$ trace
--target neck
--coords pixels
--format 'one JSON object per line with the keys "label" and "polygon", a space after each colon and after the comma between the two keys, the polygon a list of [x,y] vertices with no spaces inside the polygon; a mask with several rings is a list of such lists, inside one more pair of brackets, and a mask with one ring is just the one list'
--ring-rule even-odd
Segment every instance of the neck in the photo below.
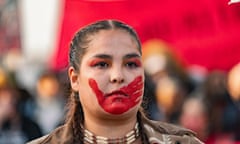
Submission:
{"label": "neck", "polygon": [[93,134],[93,133],[86,129],[84,129],[84,143],[94,144],[96,143],[113,144],[125,144],[125,143],[129,144],[133,144],[137,142],[138,141],[139,141],[140,132],[139,131],[139,125],[140,124],[136,123],[133,129],[124,135],[125,136],[114,138],[110,137],[109,139],[109,137],[105,137]]}
{"label": "neck", "polygon": [[[113,116],[109,116],[109,118],[103,117],[105,118],[96,118],[96,116],[93,117],[85,113],[84,120],[84,128],[90,131],[95,135],[101,136],[105,137],[116,138],[122,137],[134,128],[134,127],[137,122],[137,115],[127,116],[123,117],[125,116],[117,117],[113,118]],[[114,132],[113,130],[114,127]],[[110,133],[108,132],[111,131]]]}

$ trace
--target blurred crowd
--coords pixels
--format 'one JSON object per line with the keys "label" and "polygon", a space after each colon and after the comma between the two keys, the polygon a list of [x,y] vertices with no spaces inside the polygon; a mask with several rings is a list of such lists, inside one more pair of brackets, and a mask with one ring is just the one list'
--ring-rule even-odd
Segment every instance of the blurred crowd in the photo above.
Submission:
{"label": "blurred crowd", "polygon": [[[143,65],[145,69],[146,75],[144,99],[147,101],[144,103],[145,111],[150,119],[170,122],[190,129],[196,132],[197,137],[207,144],[231,144],[240,143],[240,63],[233,66],[231,70],[227,71],[223,71],[219,70],[209,71],[205,68],[200,66],[186,66],[172,50],[171,45],[161,40],[153,39],[143,43]],[[65,106],[67,100],[69,85],[67,79],[66,71],[54,71],[42,65],[38,67],[25,62],[21,57],[21,54],[14,51],[10,51],[12,57],[2,57],[0,65],[0,144],[23,144],[28,141],[46,134],[64,122],[64,116],[66,111]]]}
{"label": "blurred crowd", "polygon": [[178,57],[177,54],[172,51],[172,46],[164,41],[154,39],[143,43],[143,64],[145,68],[147,77],[146,85],[147,85],[145,92],[147,97],[152,96],[149,101],[149,105],[145,108],[150,118],[156,120],[171,122],[190,129],[196,132],[198,138],[207,144],[231,144],[240,143],[240,63],[232,67],[229,71],[217,70],[210,71],[201,66],[191,65],[186,66]]}
{"label": "blurred crowd", "polygon": [[25,63],[19,59],[21,54],[20,53],[16,54],[16,51],[9,51],[11,58],[2,57],[0,65],[0,144],[24,144],[28,141],[44,135],[48,133],[64,122],[65,108],[66,98],[64,93],[65,89],[64,83],[61,82],[64,76],[59,74],[59,72],[55,72],[48,69],[43,66],[38,65],[34,66]]}

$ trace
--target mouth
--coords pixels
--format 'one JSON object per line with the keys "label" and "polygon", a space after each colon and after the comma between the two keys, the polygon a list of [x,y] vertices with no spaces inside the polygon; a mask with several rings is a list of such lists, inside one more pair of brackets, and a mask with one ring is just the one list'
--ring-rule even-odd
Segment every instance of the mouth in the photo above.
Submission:
{"label": "mouth", "polygon": [[119,95],[129,97],[127,96],[129,95],[124,92],[120,90],[116,90],[118,91],[114,91],[105,95],[105,97],[107,97],[115,95]]}

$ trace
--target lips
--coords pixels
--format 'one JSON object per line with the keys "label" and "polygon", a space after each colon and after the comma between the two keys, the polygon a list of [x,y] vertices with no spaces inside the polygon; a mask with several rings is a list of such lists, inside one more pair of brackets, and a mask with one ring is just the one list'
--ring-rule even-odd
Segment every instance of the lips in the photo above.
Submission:
{"label": "lips", "polygon": [[110,93],[104,95],[105,97],[109,97],[115,95],[119,95],[128,97],[128,93],[127,95],[125,92],[118,90],[116,91],[114,91]]}

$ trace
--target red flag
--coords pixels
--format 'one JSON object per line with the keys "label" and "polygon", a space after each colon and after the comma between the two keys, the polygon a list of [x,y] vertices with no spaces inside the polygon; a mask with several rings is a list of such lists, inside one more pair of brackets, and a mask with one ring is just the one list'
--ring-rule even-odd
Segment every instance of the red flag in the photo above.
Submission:
{"label": "red flag", "polygon": [[65,0],[62,20],[60,23],[60,31],[55,56],[52,62],[52,67],[58,70],[67,67],[68,61],[68,54],[69,44],[75,32],[84,25],[100,19],[116,19],[124,21],[136,29],[143,44],[147,39],[158,38],[164,40],[172,45],[172,48],[187,65],[195,64],[203,66],[211,70],[216,69],[229,70],[232,66],[240,61],[240,43],[239,39],[240,27],[240,5],[228,5],[229,0],[203,0],[199,1],[185,0],[173,0],[169,1],[155,0],[149,1],[127,0],[111,0],[106,1],[100,0]]}

